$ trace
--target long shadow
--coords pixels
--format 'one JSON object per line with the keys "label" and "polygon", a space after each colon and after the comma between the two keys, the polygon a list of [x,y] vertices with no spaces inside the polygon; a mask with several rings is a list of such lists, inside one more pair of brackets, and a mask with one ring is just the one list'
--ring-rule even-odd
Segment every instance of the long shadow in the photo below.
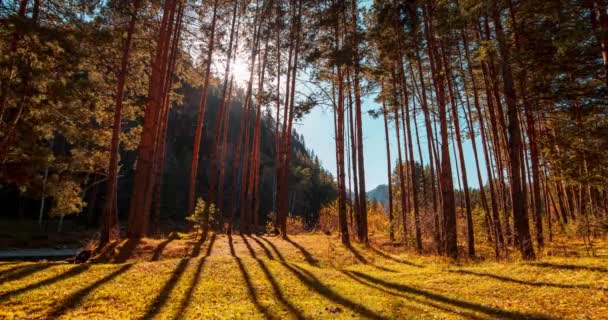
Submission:
{"label": "long shadow", "polygon": [[[275,259],[271,252],[260,240],[255,237],[251,236],[248,237],[257,243],[259,247],[261,247],[264,252],[266,257],[271,260],[275,260]],[[276,249],[272,250],[276,253],[279,260],[284,261],[284,257]],[[249,245],[246,241],[246,244],[249,248]]]}
{"label": "long shadow", "polygon": [[[341,296],[337,293],[321,283],[312,273],[296,265],[289,265],[284,259],[282,255],[275,245],[268,240],[262,237],[259,238],[263,240],[269,245],[279,258],[282,265],[292,273],[302,282],[310,288],[311,288],[327,298],[333,301],[358,312],[367,317],[373,319],[384,319],[386,318],[348,299]],[[260,242],[257,242],[261,245],[264,245]]]}
{"label": "long shadow", "polygon": [[[304,257],[307,263],[311,265],[318,266],[319,262],[318,260],[313,257],[313,255],[302,246],[288,237],[284,240],[289,243],[300,251],[300,252]],[[269,242],[271,241],[266,241]]]}
{"label": "long shadow", "polygon": [[93,262],[101,262],[106,261],[110,258],[112,257],[111,251],[112,253],[121,241],[116,240],[107,244],[107,245],[101,248],[96,248],[94,254],[94,256],[88,261]]}
{"label": "long shadow", "polygon": [[358,261],[364,264],[368,264],[369,262],[363,255],[351,245],[349,244],[350,245],[345,245],[344,247],[353,254]]}
{"label": "long shadow", "polygon": [[4,262],[0,262],[0,266],[4,266],[11,265],[20,264],[23,262],[17,261],[2,261]]}
{"label": "long shadow", "polygon": [[234,258],[241,273],[245,282],[248,292],[250,299],[255,306],[258,311],[259,312],[264,315],[264,318],[269,319],[275,318],[270,314],[266,308],[259,303],[257,291],[251,282],[251,278],[249,274],[245,268],[240,258],[236,254],[233,243],[231,234],[228,234],[228,238],[231,256]]}
{"label": "long shadow", "polygon": [[356,312],[367,318],[374,319],[389,319],[349,299],[342,296],[322,283],[315,276],[301,268],[293,266],[286,262],[281,262],[281,264],[295,276],[300,281],[308,287],[335,303],[339,304]]}
{"label": "long shadow", "polygon": [[532,262],[534,263],[529,263],[529,265],[537,267],[550,268],[558,269],[573,270],[581,270],[599,272],[603,272],[608,273],[608,268],[588,266],[575,265],[569,264],[564,264],[544,262]]}
{"label": "long shadow", "polygon": [[140,239],[128,239],[123,242],[123,244],[119,247],[119,251],[116,257],[113,262],[116,263],[123,263],[125,262],[131,257],[134,250],[140,242]]}
{"label": "long shadow", "polygon": [[[274,296],[276,297],[278,301],[288,309],[290,313],[296,317],[296,319],[305,319],[300,310],[290,302],[286,298],[280,286],[277,281],[268,268],[265,263],[256,256],[255,252],[245,237],[241,235],[242,238],[249,252],[252,257],[257,263],[264,273],[266,278],[272,286]],[[270,259],[274,260],[268,249],[258,240],[256,240],[258,244],[262,247],[266,255]]]}
{"label": "long shadow", "polygon": [[419,264],[414,263],[409,261],[402,260],[394,257],[381,251],[380,250],[375,248],[370,245],[369,247],[368,245],[368,249],[374,253],[388,260],[402,264],[419,268],[424,268],[424,266]]}
{"label": "long shadow", "polygon": [[170,294],[179,280],[182,276],[191,258],[186,258],[180,260],[180,261],[172,273],[171,277],[166,281],[163,287],[159,293],[155,298],[153,303],[148,309],[142,319],[151,319],[161,310],[162,306],[166,304]]}
{"label": "long shadow", "polygon": [[216,234],[214,233],[211,237],[205,254],[200,260],[197,266],[191,282],[186,292],[185,296],[180,305],[176,314],[175,318],[179,318],[180,315],[186,310],[190,303],[198,280],[199,278],[206,260],[210,256],[214,244],[216,239]]}
{"label": "long shadow", "polygon": [[0,295],[0,302],[18,294],[44,286],[49,285],[62,280],[75,276],[89,269],[90,265],[79,265],[72,268],[65,272],[38,282],[26,286],[15,290],[6,292]]}
{"label": "long shadow", "polygon": [[159,261],[163,251],[169,243],[173,241],[174,239],[175,238],[170,238],[161,242],[154,250],[153,255],[151,259],[151,261]]}
{"label": "long shadow", "polygon": [[369,265],[373,267],[382,271],[396,273],[397,271],[392,269],[381,266],[378,265],[370,262],[357,250],[353,247],[353,246],[349,245],[344,246],[355,256],[357,260],[364,264]]}
{"label": "long shadow", "polygon": [[383,288],[379,286],[362,280],[352,275],[350,271],[342,270],[341,271],[344,275],[361,284],[379,291],[383,293],[398,297],[404,298],[415,302],[420,304],[424,304],[435,308],[441,310],[459,315],[464,316],[469,319],[485,319],[478,316],[467,312],[455,310],[433,302],[427,301],[414,297],[400,293],[393,292]]}
{"label": "long shadow", "polygon": [[586,289],[593,289],[593,286],[586,284],[564,284],[543,282],[529,281],[522,280],[493,274],[489,273],[480,272],[465,270],[450,270],[449,272],[453,273],[457,273],[491,278],[506,282],[510,282],[525,285],[543,287],[545,286],[550,287],[562,288],[569,289],[567,288]]}
{"label": "long shadow", "polygon": [[[191,257],[193,258],[199,256],[201,248],[206,239],[208,235],[208,231],[204,230],[202,235],[199,241],[194,245],[193,250],[190,256]],[[214,239],[215,237],[215,232],[213,235]]]}
{"label": "long shadow", "polygon": [[355,271],[351,271],[350,273],[355,276],[375,284],[379,285],[402,292],[420,296],[439,302],[445,303],[450,305],[483,313],[493,317],[497,317],[505,319],[537,319],[541,320],[546,319],[554,319],[554,317],[542,314],[536,314],[512,311],[491,307],[476,303],[456,299],[409,286],[402,284],[394,283],[379,279],[363,273]]}
{"label": "long shadow", "polygon": [[4,275],[9,274],[14,271],[20,269],[27,267],[28,266],[24,266],[19,265],[11,267],[5,269],[1,271],[0,272],[0,280]]}
{"label": "long shadow", "polygon": [[15,267],[5,270],[0,273],[0,282],[4,283],[26,277],[34,273],[46,269],[53,264],[32,264],[34,265],[23,266],[19,266]]}
{"label": "long shadow", "polygon": [[48,314],[46,318],[53,319],[57,318],[62,315],[67,311],[77,306],[81,303],[83,299],[93,291],[104,284],[110,281],[119,275],[125,272],[131,268],[133,264],[125,264],[118,269],[91,284],[86,287],[81,289],[74,293],[64,300],[65,301]]}
{"label": "long shadow", "polygon": [[[283,255],[273,243],[267,239],[263,237],[259,237],[259,238],[269,245],[269,246],[278,258],[279,260],[284,262],[285,260]],[[264,245],[258,240],[254,238],[255,241],[262,246]]]}

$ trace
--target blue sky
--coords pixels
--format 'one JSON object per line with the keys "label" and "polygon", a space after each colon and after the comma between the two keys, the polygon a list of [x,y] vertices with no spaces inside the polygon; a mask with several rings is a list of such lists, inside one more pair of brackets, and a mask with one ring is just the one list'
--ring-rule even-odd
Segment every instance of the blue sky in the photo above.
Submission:
{"label": "blue sky", "polygon": [[[374,96],[370,96],[363,100],[363,135],[366,188],[368,192],[381,184],[387,184],[387,170],[384,122],[382,118],[375,119],[369,116],[367,111],[380,108],[378,104],[373,101]],[[336,176],[335,142],[334,137],[333,110],[318,106],[296,125],[296,130],[304,136],[307,147],[313,150],[318,156],[324,167]],[[470,187],[475,188],[479,186],[477,177],[473,152],[470,140],[466,140],[464,147],[465,163],[467,170],[467,176]],[[389,130],[392,162],[393,168],[397,162],[397,147],[394,126],[391,122]],[[423,123],[421,116],[418,120],[424,161],[428,164],[428,157],[425,152],[427,148]],[[480,141],[477,141],[480,163],[483,169],[485,164],[480,147]],[[462,135],[467,137],[468,128],[465,124],[465,119],[461,119]],[[418,159],[417,145],[414,137],[414,150],[416,159]],[[452,158],[453,171],[456,176],[456,159]],[[454,175],[454,185],[458,189],[458,180]],[[486,181],[485,170],[481,170],[484,181]],[[454,150],[450,145],[450,151]]]}
{"label": "blue sky", "polygon": [[[363,102],[363,137],[365,168],[366,191],[370,191],[379,185],[388,183],[384,123],[383,118],[373,119],[366,111],[380,108],[381,106],[374,102],[374,96],[367,96]],[[334,135],[333,110],[318,105],[296,125],[296,130],[304,136],[307,147],[312,149],[318,156],[324,167],[336,176],[335,142]],[[472,145],[470,140],[466,140],[463,145],[469,188],[479,188]],[[428,156],[424,150],[428,150],[423,117],[419,114],[419,131],[424,162],[428,165]],[[389,130],[391,149],[391,163],[394,167],[397,162],[397,148],[394,126],[391,122]],[[455,149],[450,144],[455,187],[458,189],[457,166]],[[480,164],[484,169],[485,163],[482,151],[480,138],[477,136],[478,155]],[[465,120],[461,117],[460,123],[463,137],[468,137],[468,127]],[[413,145],[415,158],[419,159],[416,142],[414,137]],[[361,6],[367,9],[371,6],[371,1],[362,1]],[[481,170],[483,181],[487,181],[486,170]]]}

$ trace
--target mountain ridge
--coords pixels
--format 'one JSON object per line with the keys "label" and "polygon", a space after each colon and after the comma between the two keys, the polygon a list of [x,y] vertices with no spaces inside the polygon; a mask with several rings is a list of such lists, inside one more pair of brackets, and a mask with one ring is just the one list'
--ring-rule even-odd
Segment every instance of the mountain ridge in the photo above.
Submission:
{"label": "mountain ridge", "polygon": [[384,184],[380,184],[373,189],[367,192],[366,195],[368,200],[374,200],[380,202],[385,207],[389,206],[388,205],[388,201],[389,196],[388,189],[388,185]]}

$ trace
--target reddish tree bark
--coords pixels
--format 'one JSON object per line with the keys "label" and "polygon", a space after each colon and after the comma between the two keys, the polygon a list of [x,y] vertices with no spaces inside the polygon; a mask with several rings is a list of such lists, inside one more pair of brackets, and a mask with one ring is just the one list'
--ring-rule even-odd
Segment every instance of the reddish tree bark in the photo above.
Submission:
{"label": "reddish tree bark", "polygon": [[501,65],[505,96],[508,108],[507,114],[509,122],[508,126],[509,138],[509,153],[511,172],[511,198],[513,209],[513,215],[517,238],[521,253],[524,259],[535,259],[535,254],[532,245],[529,228],[528,216],[523,196],[523,188],[520,173],[522,163],[521,154],[522,142],[520,125],[518,115],[517,100],[510,63],[510,54],[503,31],[498,8],[496,2],[494,2],[493,16],[498,43],[501,56]]}
{"label": "reddish tree bark", "polygon": [[[187,215],[190,216],[194,213],[196,190],[196,179],[198,171],[199,157],[202,134],[207,102],[209,84],[211,76],[210,71],[215,43],[215,33],[217,14],[218,0],[214,0],[212,20],[207,54],[206,59],[207,64],[204,73],[204,82],[202,90],[202,94],[194,139],[189,185],[188,202],[188,208]],[[205,229],[209,228],[205,222]]]}
{"label": "reddish tree bark", "polygon": [[402,157],[401,146],[401,140],[399,126],[399,96],[397,92],[397,88],[396,77],[394,70],[392,73],[392,88],[394,96],[395,104],[393,108],[395,123],[395,132],[397,140],[398,169],[400,190],[401,209],[402,217],[402,224],[404,235],[403,241],[407,244],[407,211],[406,207],[407,197],[407,191],[405,181],[405,175],[403,171],[403,167],[404,165]]}
{"label": "reddish tree bark", "polygon": [[140,142],[138,149],[137,167],[135,173],[133,190],[127,230],[127,236],[131,239],[137,239],[145,235],[148,229],[151,201],[154,182],[154,168],[156,145],[163,100],[162,94],[167,67],[167,58],[172,27],[172,23],[177,3],[173,0],[168,0],[165,4],[159,33],[159,37],[150,79],[149,95]]}
{"label": "reddish tree bark", "polygon": [[443,71],[438,60],[438,52],[435,43],[435,37],[431,21],[432,14],[427,6],[424,6],[425,16],[425,33],[428,45],[427,46],[431,67],[431,72],[433,77],[437,99],[441,141],[441,160],[440,181],[442,197],[442,208],[444,220],[445,244],[446,253],[452,258],[457,258],[458,254],[457,242],[456,215],[453,183],[449,144],[447,118],[447,112],[445,102],[445,87]]}
{"label": "reddish tree bark", "polygon": [[110,164],[107,183],[106,200],[104,206],[103,220],[101,226],[99,247],[101,247],[110,241],[114,229],[116,231],[118,222],[116,218],[117,213],[114,209],[114,204],[117,197],[118,185],[117,187],[120,136],[125,83],[128,71],[128,64],[130,53],[131,45],[139,8],[140,0],[136,0],[133,5],[133,9],[127,30],[127,37],[124,45],[117,85],[112,133],[112,139],[110,149]]}
{"label": "reddish tree bark", "polygon": [[392,174],[391,155],[390,146],[388,118],[388,111],[384,102],[382,102],[382,112],[384,121],[385,135],[387,155],[387,168],[389,207],[389,213],[388,211],[389,219],[389,237],[391,241],[394,241],[394,234],[393,213],[392,178]]}

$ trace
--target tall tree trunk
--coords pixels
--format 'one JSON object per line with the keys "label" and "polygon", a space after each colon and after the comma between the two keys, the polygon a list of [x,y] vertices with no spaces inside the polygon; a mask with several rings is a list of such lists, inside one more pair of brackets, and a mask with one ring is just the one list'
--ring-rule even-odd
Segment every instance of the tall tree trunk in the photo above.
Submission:
{"label": "tall tree trunk", "polygon": [[243,156],[242,162],[240,195],[239,199],[241,228],[240,229],[241,234],[249,234],[252,221],[252,217],[250,209],[247,205],[249,170],[253,170],[250,166],[250,160],[247,156],[251,151],[251,134],[252,124],[249,117],[255,114],[252,97],[253,91],[253,85],[256,63],[256,58],[258,53],[260,34],[261,36],[261,26],[256,22],[260,19],[259,5],[256,9],[255,20],[255,26],[253,40],[253,44],[251,54],[249,79],[245,96],[245,109],[247,113],[247,120],[245,123],[245,130]]}
{"label": "tall tree trunk", "polygon": [[360,72],[361,68],[360,63],[360,59],[358,47],[359,43],[358,30],[358,9],[356,0],[351,0],[351,11],[353,32],[352,39],[352,46],[354,62],[354,85],[356,125],[357,148],[359,184],[359,189],[360,193],[359,198],[359,205],[360,221],[358,221],[358,240],[361,242],[368,243],[367,217],[367,203],[365,181],[363,142],[363,133],[361,93],[360,83]]}
{"label": "tall tree trunk", "polygon": [[447,59],[447,55],[443,41],[441,41],[442,53],[442,61],[446,74],[449,97],[452,110],[452,118],[454,127],[456,144],[457,148],[463,187],[465,203],[467,230],[467,235],[468,253],[470,257],[475,257],[475,246],[472,211],[468,180],[461,134],[460,119],[458,108],[455,100],[453,86],[451,78],[451,73],[450,66]]}
{"label": "tall tree trunk", "polygon": [[[211,75],[210,70],[211,70],[212,58],[215,45],[215,36],[218,4],[218,0],[214,0],[212,20],[206,59],[206,65],[204,73],[204,82],[202,90],[202,94],[194,139],[189,185],[188,202],[188,208],[187,215],[190,216],[194,213],[196,193],[196,180],[198,172],[199,157],[201,141],[206,110],[210,79]],[[205,230],[209,227],[205,224]]]}
{"label": "tall tree trunk", "polygon": [[407,191],[405,181],[405,175],[403,169],[404,164],[403,162],[401,148],[401,136],[399,128],[399,124],[400,120],[399,115],[399,95],[397,92],[397,88],[396,75],[394,71],[392,73],[392,87],[394,98],[395,104],[393,108],[395,123],[395,132],[397,140],[397,149],[398,161],[397,165],[399,177],[400,194],[401,208],[402,217],[403,239],[404,242],[407,246],[407,212],[406,208],[407,196]]}
{"label": "tall tree trunk", "polygon": [[[291,83],[292,68],[293,68],[292,62],[295,50],[294,49],[295,25],[295,4],[292,3],[292,12],[290,32],[289,50],[286,77],[285,104],[283,112],[283,119],[278,154],[277,177],[276,207],[278,224],[281,235],[285,240],[287,236],[286,231],[287,208],[285,208],[285,203],[282,198],[286,196],[286,188],[284,176],[285,171],[285,154],[291,151],[287,149],[286,140],[286,133],[288,125],[290,111]],[[287,174],[289,174],[289,168],[287,168]]]}
{"label": "tall tree trunk", "polygon": [[[234,1],[232,13],[231,23],[225,70],[223,80],[222,90],[218,115],[215,131],[210,160],[211,167],[210,172],[209,203],[215,204],[221,214],[219,220],[220,224],[219,229],[223,230],[223,199],[223,184],[224,162],[224,157],[226,153],[227,132],[230,115],[230,97],[232,86],[233,77],[229,76],[232,63],[232,56],[235,34],[235,29],[237,18],[237,9],[240,1]],[[220,197],[216,198],[217,193],[221,193]],[[221,151],[217,150],[221,147]]]}
{"label": "tall tree trunk", "polygon": [[167,58],[174,16],[177,2],[173,0],[168,0],[165,4],[154,61],[150,79],[149,96],[144,118],[144,122],[140,142],[138,147],[137,168],[135,172],[134,183],[127,229],[127,236],[131,239],[141,238],[148,231],[148,227],[154,180],[154,171],[155,155],[158,130],[162,108],[163,97],[162,96],[167,67]]}
{"label": "tall tree trunk", "polygon": [[268,33],[265,37],[264,57],[259,63],[261,67],[259,73],[258,91],[256,97],[256,116],[254,125],[253,142],[253,153],[251,161],[248,194],[248,198],[250,201],[250,209],[252,212],[254,220],[254,232],[257,233],[257,230],[259,219],[256,209],[255,201],[257,201],[256,192],[260,187],[256,184],[259,182],[260,168],[259,157],[261,138],[261,132],[262,98],[264,94],[264,81],[265,77],[268,53],[268,46],[269,36]]}
{"label": "tall tree trunk", "polygon": [[389,128],[388,119],[388,111],[384,102],[382,102],[382,110],[384,122],[385,134],[386,145],[387,155],[387,168],[389,208],[388,212],[389,220],[389,237],[391,241],[394,241],[394,231],[393,212],[392,179],[391,151],[390,150]]}
{"label": "tall tree trunk", "polygon": [[[283,212],[279,215],[282,217],[282,227],[285,232],[281,234],[283,237],[287,237],[286,230],[287,215],[289,211],[288,203],[289,197],[289,179],[291,151],[293,133],[293,124],[295,112],[295,84],[298,68],[298,61],[301,36],[301,14],[302,0],[298,0],[297,4],[293,3],[292,7],[294,30],[295,43],[294,50],[293,65],[291,69],[291,78],[289,103],[286,126],[284,126],[283,139],[284,143],[283,154],[284,156],[282,170],[283,168],[282,179],[282,195],[279,199],[284,203],[280,206]],[[344,181],[342,181],[342,186],[344,186]]]}
{"label": "tall tree trunk", "polygon": [[[482,176],[475,130],[473,120],[473,114],[469,96],[467,93],[469,92],[467,82],[466,76],[463,64],[463,59],[459,59],[460,63],[460,70],[462,81],[463,90],[465,97],[466,105],[465,103],[466,109],[464,113],[466,122],[469,129],[469,133],[475,161],[477,177],[479,186],[480,196],[483,208],[486,215],[488,238],[491,242],[493,240],[495,247],[495,253],[498,259],[499,252],[497,235],[495,232],[494,222],[490,212],[485,187]],[[467,62],[469,69],[469,73],[473,87],[473,93],[474,103],[479,104],[478,94],[473,72],[472,66],[468,60],[468,45],[464,29],[461,29],[461,34],[463,41],[463,47],[465,47]],[[458,49],[459,56],[462,56],[459,46]]]}
{"label": "tall tree trunk", "polygon": [[[438,207],[437,190],[435,182],[436,180],[436,175],[435,173],[439,171],[439,166],[436,165],[436,157],[434,157],[433,147],[434,141],[433,128],[431,124],[430,111],[427,99],[426,86],[424,79],[424,75],[422,67],[422,62],[417,40],[414,44],[415,48],[417,70],[420,82],[421,100],[421,105],[423,112],[427,137],[427,143],[429,158],[431,190],[433,201],[434,238],[437,248],[439,254],[443,253],[443,239],[440,224],[441,226]],[[410,68],[411,77],[415,80],[415,75]]]}
{"label": "tall tree trunk", "polygon": [[273,231],[276,235],[279,231],[279,226],[277,210],[277,202],[278,188],[280,177],[279,173],[280,135],[279,131],[280,123],[281,95],[280,91],[281,73],[281,23],[282,19],[281,4],[278,0],[276,3],[276,22],[275,20],[276,28],[276,61],[277,65],[276,74],[276,80],[277,84],[276,89],[276,102],[275,131],[274,135],[275,141],[275,179],[274,184],[273,207]]}
{"label": "tall tree trunk", "polygon": [[217,199],[216,201],[219,211],[218,223],[220,232],[225,232],[225,226],[224,220],[225,212],[224,202],[225,169],[227,160],[226,159],[227,154],[230,118],[230,109],[234,80],[232,75],[228,85],[228,90],[225,103],[227,110],[223,120],[223,127],[221,149],[218,162],[219,166],[219,175],[217,189]]}
{"label": "tall tree trunk", "polygon": [[528,216],[522,192],[523,188],[520,173],[522,163],[521,154],[522,142],[520,125],[518,115],[517,98],[513,83],[512,71],[511,71],[509,50],[504,35],[496,2],[494,1],[493,16],[498,43],[501,56],[501,66],[504,85],[504,89],[508,110],[509,153],[511,173],[511,193],[514,223],[516,228],[516,234],[520,248],[521,253],[524,259],[534,259],[535,256],[530,235]]}
{"label": "tall tree trunk", "polygon": [[404,127],[407,134],[404,138],[407,142],[407,150],[409,153],[409,161],[407,161],[409,166],[409,171],[411,179],[412,199],[414,211],[415,234],[416,240],[416,248],[418,253],[422,254],[422,242],[419,207],[418,191],[419,185],[417,174],[416,165],[414,158],[410,113],[409,104],[409,99],[407,93],[407,84],[404,71],[403,70],[403,63],[401,63],[400,71],[404,97],[404,102],[403,104],[404,108],[403,113],[405,116]]}
{"label": "tall tree trunk", "polygon": [[338,109],[336,110],[337,118],[337,126],[336,145],[338,160],[339,202],[339,225],[341,236],[341,242],[345,245],[349,245],[349,237],[346,213],[346,197],[345,182],[344,159],[344,99],[341,67],[338,67]]}
{"label": "tall tree trunk", "polygon": [[166,150],[166,139],[168,127],[169,113],[170,105],[171,101],[170,96],[171,87],[173,83],[172,78],[176,67],[179,42],[181,35],[181,30],[184,7],[183,1],[179,3],[178,15],[174,32],[174,36],[172,40],[172,47],[169,61],[170,65],[166,77],[163,96],[164,96],[162,116],[159,129],[160,131],[158,145],[159,143],[156,164],[156,175],[157,179],[155,195],[155,210],[152,231],[156,234],[160,234],[160,211],[162,196],[162,190],[164,166]]}
{"label": "tall tree trunk", "polygon": [[428,6],[425,6],[425,33],[427,38],[430,63],[436,91],[440,126],[441,146],[441,160],[440,181],[442,197],[445,239],[445,249],[447,254],[454,259],[458,257],[456,217],[454,190],[449,145],[447,117],[447,111],[445,103],[445,87],[443,71],[437,59],[437,49],[435,43],[435,37],[432,26],[432,12],[429,12]]}
{"label": "tall tree trunk", "polygon": [[[239,130],[237,136],[237,142],[234,154],[232,176],[233,178],[231,194],[231,199],[228,204],[227,213],[229,217],[228,234],[231,234],[233,229],[234,223],[235,205],[240,198],[238,195],[242,194],[243,187],[243,183],[242,179],[243,175],[243,168],[241,165],[241,151],[246,143],[243,138],[245,130],[245,126],[249,124],[249,117],[250,113],[248,109],[249,103],[244,103],[242,110],[240,123],[239,124]],[[239,216],[240,228],[240,233],[244,233],[244,224],[245,226],[244,216]],[[236,207],[240,210],[240,206]]]}
{"label": "tall tree trunk", "polygon": [[[543,222],[543,202],[541,198],[541,188],[540,158],[537,141],[536,122],[532,108],[530,104],[526,88],[526,67],[521,65],[518,77],[518,81],[524,107],[524,111],[527,133],[529,141],[531,167],[533,180],[531,184],[533,191],[533,203],[536,231],[536,237],[539,248],[544,247]],[[521,24],[518,20],[512,0],[508,1],[513,28],[515,43],[516,54],[519,56],[521,52],[520,45]]]}
{"label": "tall tree trunk", "polygon": [[349,110],[348,119],[349,127],[350,147],[350,153],[352,161],[352,174],[353,178],[354,186],[353,190],[347,190],[354,194],[354,201],[352,206],[354,209],[354,226],[356,229],[352,231],[358,236],[359,225],[361,219],[360,217],[361,213],[359,204],[360,204],[359,198],[361,193],[360,192],[358,180],[358,169],[357,148],[357,144],[355,126],[356,119],[353,115],[353,105],[351,96],[350,77],[350,73],[348,69],[346,70],[347,76],[347,87],[349,102]]}

